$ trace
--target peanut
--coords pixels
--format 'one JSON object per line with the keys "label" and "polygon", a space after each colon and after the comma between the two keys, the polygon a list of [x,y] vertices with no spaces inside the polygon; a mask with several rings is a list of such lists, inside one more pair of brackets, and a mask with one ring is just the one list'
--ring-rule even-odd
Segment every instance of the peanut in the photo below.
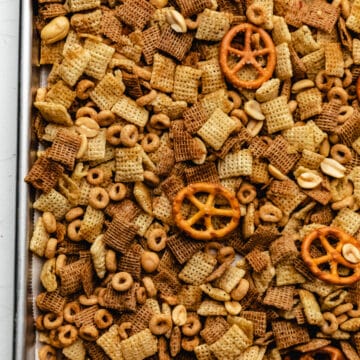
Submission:
{"label": "peanut", "polygon": [[70,23],[68,19],[64,16],[58,16],[52,20],[42,29],[41,34],[41,38],[45,44],[49,45],[54,43],[65,38],[67,35],[70,29]]}

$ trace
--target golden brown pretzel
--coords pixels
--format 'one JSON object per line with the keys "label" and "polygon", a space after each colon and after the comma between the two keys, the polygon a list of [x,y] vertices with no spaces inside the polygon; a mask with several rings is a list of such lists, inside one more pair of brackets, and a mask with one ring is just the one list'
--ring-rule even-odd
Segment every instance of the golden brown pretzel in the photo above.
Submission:
{"label": "golden brown pretzel", "polygon": [[[276,54],[275,47],[271,38],[266,31],[251,24],[247,23],[243,23],[232,28],[223,38],[220,49],[220,65],[225,76],[233,85],[239,88],[253,89],[257,89],[266,81],[270,79],[275,68],[276,62]],[[252,65],[257,71],[259,75],[255,80],[241,80],[237,75],[238,71],[247,65]],[[256,32],[260,37],[264,44],[264,48],[260,49],[251,49],[251,35]],[[244,38],[244,44],[242,48],[237,48],[231,44],[238,33],[245,33]],[[228,63],[229,54],[235,55],[241,59],[235,66],[231,68]],[[262,67],[256,58],[259,56],[267,56],[267,62],[266,67]]]}
{"label": "golden brown pretzel", "polygon": [[[304,261],[315,276],[324,281],[338,285],[348,285],[352,284],[360,279],[360,262],[356,263],[352,263],[346,260],[342,254],[342,249],[345,244],[351,244],[360,250],[360,243],[350,235],[339,229],[331,227],[323,227],[312,232],[306,236],[302,243],[301,254]],[[315,240],[319,240],[326,253],[326,255],[317,258],[313,258],[310,253],[310,249],[311,245]],[[339,264],[353,270],[353,274],[346,277],[341,277],[338,272],[338,266]],[[330,272],[326,272],[320,269],[318,265],[328,263],[330,266]],[[334,248],[330,243],[328,238],[334,239],[338,242]]]}
{"label": "golden brown pretzel", "polygon": [[315,359],[315,355],[327,355],[329,356],[325,359],[332,360],[345,360],[344,356],[340,350],[332,346],[326,346],[319,349],[312,351],[301,356],[299,360],[311,360]]}
{"label": "golden brown pretzel", "polygon": [[[176,196],[173,203],[173,213],[177,226],[180,228],[193,238],[200,240],[208,240],[222,238],[236,228],[239,222],[240,216],[240,208],[235,196],[222,186],[217,184],[203,183],[195,183],[188,186],[180,191]],[[188,219],[184,218],[181,212],[182,205],[185,199],[189,200],[198,210],[195,214]],[[231,218],[230,222],[220,229],[214,229],[212,222],[212,216],[218,216]],[[215,201],[216,195],[220,195],[226,199],[230,204],[230,208],[215,208]],[[200,219],[204,219],[205,230],[198,230],[193,227]],[[204,203],[194,196],[198,193],[209,193],[207,199]]]}

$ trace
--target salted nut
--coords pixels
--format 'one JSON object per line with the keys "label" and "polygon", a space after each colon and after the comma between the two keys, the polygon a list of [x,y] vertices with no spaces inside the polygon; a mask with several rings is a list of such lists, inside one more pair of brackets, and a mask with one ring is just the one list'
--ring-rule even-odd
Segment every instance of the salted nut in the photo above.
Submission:
{"label": "salted nut", "polygon": [[171,9],[166,12],[166,20],[170,25],[170,26],[175,32],[182,33],[186,33],[187,31],[187,26],[184,18],[181,13],[175,10]]}
{"label": "salted nut", "polygon": [[326,158],[320,163],[320,167],[323,173],[329,176],[336,178],[343,178],[345,175],[346,168],[337,161],[331,158]]}
{"label": "salted nut", "polygon": [[263,114],[261,110],[260,104],[255,100],[248,100],[244,105],[244,109],[247,115],[256,120],[261,121],[265,120],[265,116]]}
{"label": "salted nut", "polygon": [[76,119],[75,124],[80,135],[83,134],[88,138],[92,138],[98,135],[100,127],[99,126],[97,122],[93,119],[89,117],[78,117],[80,118]]}
{"label": "salted nut", "polygon": [[360,250],[356,247],[353,245],[349,243],[345,244],[344,244],[342,248],[342,254],[345,259],[351,263],[357,264],[360,263]]}
{"label": "salted nut", "polygon": [[65,38],[67,35],[70,29],[70,23],[68,19],[64,16],[58,16],[51,21],[45,26],[44,27],[41,32],[41,38],[44,43],[48,45],[52,44]]}
{"label": "salted nut", "polygon": [[304,172],[296,178],[299,186],[304,189],[313,189],[317,187],[322,182],[322,178],[318,175],[315,174],[311,172]]}

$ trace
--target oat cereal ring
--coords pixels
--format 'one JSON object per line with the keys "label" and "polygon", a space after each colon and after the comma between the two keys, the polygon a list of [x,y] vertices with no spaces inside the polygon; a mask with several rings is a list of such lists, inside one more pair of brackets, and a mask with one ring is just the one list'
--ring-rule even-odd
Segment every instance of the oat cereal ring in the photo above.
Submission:
{"label": "oat cereal ring", "polygon": [[212,242],[207,242],[204,248],[204,252],[216,258],[218,255],[219,251],[222,247],[222,245],[220,243],[212,241]]}
{"label": "oat cereal ring", "polygon": [[347,105],[348,103],[348,99],[349,97],[347,91],[341,87],[335,86],[330,89],[327,94],[328,101],[330,102],[333,100],[340,100],[343,105]]}
{"label": "oat cereal ring", "polygon": [[256,188],[252,184],[246,183],[242,183],[239,190],[237,193],[237,197],[240,203],[245,205],[250,203],[256,198],[257,194]]}
{"label": "oat cereal ring", "polygon": [[35,328],[40,331],[46,330],[45,329],[43,323],[43,321],[44,315],[39,315],[35,320]]}
{"label": "oat cereal ring", "polygon": [[104,175],[103,170],[97,168],[93,168],[88,171],[86,178],[89,184],[96,186],[102,184],[102,183],[104,180]]}
{"label": "oat cereal ring", "polygon": [[322,70],[318,72],[315,78],[315,83],[317,88],[321,91],[327,92],[328,91],[332,88],[334,82],[334,78],[327,75],[325,71],[326,70]]}
{"label": "oat cereal ring", "polygon": [[147,133],[149,134],[145,134],[144,138],[141,141],[141,145],[144,150],[146,153],[150,153],[155,151],[159,148],[160,144],[160,140],[159,136],[153,133]]}
{"label": "oat cereal ring", "polygon": [[344,72],[344,77],[342,81],[342,87],[345,88],[346,88],[352,84],[353,80],[352,72],[348,69],[345,69]]}
{"label": "oat cereal ring", "polygon": [[157,292],[157,290],[153,281],[152,278],[148,277],[144,277],[143,276],[142,281],[146,290],[148,297],[152,298],[156,296]]}
{"label": "oat cereal ring", "polygon": [[120,324],[118,330],[119,335],[122,340],[127,339],[129,337],[127,331],[131,330],[132,328],[132,323],[130,322],[124,322]]}
{"label": "oat cereal ring", "polygon": [[87,79],[84,79],[79,81],[76,87],[76,95],[79,99],[84,100],[88,99],[91,91],[95,88],[95,83]]}
{"label": "oat cereal ring", "polygon": [[332,346],[326,346],[321,348],[307,353],[301,356],[299,360],[310,360],[319,358],[320,359],[321,358],[316,355],[321,355],[321,356],[325,355],[327,359],[332,360],[345,360],[345,358],[340,350]]}
{"label": "oat cereal ring", "polygon": [[51,329],[48,336],[49,338],[49,344],[54,347],[59,349],[64,347],[66,346],[62,344],[59,339],[59,334],[58,329]]}
{"label": "oat cereal ring", "polygon": [[88,297],[85,295],[83,294],[79,296],[78,300],[81,305],[86,306],[92,306],[97,304],[98,302],[97,295],[93,294]]}
{"label": "oat cereal ring", "polygon": [[60,275],[60,271],[66,264],[67,259],[65,254],[59,254],[56,258],[55,269],[55,273],[56,275]]}
{"label": "oat cereal ring", "polygon": [[[266,81],[270,79],[275,68],[276,62],[276,56],[275,47],[271,38],[266,31],[251,24],[247,23],[243,23],[234,27],[224,36],[220,46],[220,65],[224,74],[228,81],[238,88],[253,89],[257,89]],[[243,80],[238,76],[238,72],[246,65],[251,65],[255,68],[258,73],[258,77],[254,80]],[[264,48],[260,49],[251,49],[252,44],[251,37],[253,33],[258,34],[264,44]],[[231,45],[238,33],[244,33],[244,45],[237,44]],[[241,59],[232,67],[229,66],[228,61],[230,54]],[[256,58],[260,56],[267,56],[267,63],[264,69]]]}
{"label": "oat cereal ring", "polygon": [[240,96],[236,91],[230,90],[231,91],[227,91],[227,95],[229,99],[232,103],[233,106],[232,107],[233,110],[239,109],[242,104],[242,100]]}
{"label": "oat cereal ring", "polygon": [[112,111],[108,110],[101,110],[97,115],[97,116],[96,120],[99,125],[99,126],[103,127],[111,125],[114,123],[116,118],[114,113]]}
{"label": "oat cereal ring", "polygon": [[282,218],[283,214],[281,210],[281,209],[270,203],[268,203],[260,207],[259,212],[260,219],[266,222],[276,223],[280,221]]}
{"label": "oat cereal ring", "polygon": [[87,325],[82,325],[79,330],[79,336],[83,339],[87,341],[95,341],[99,336],[99,332],[97,328],[93,325],[89,324]]}
{"label": "oat cereal ring", "polygon": [[226,247],[222,247],[219,251],[217,257],[218,262],[221,263],[221,264],[226,262],[231,263],[234,261],[235,257],[235,249],[234,251],[233,247],[227,246]]}
{"label": "oat cereal ring", "polygon": [[153,335],[162,335],[168,332],[172,327],[172,322],[171,315],[161,314],[156,314],[154,315],[153,315],[149,322],[149,328]]}
{"label": "oat cereal ring", "polygon": [[56,329],[62,325],[64,318],[62,313],[57,314],[53,313],[48,313],[44,315],[43,320],[43,326],[47,329],[49,330]]}
{"label": "oat cereal ring", "polygon": [[48,259],[54,258],[56,255],[56,248],[57,250],[58,240],[55,238],[50,238],[47,243],[45,251],[44,256]]}
{"label": "oat cereal ring", "polygon": [[[360,261],[356,263],[352,263],[345,258],[342,253],[342,250],[345,245],[349,244],[360,251],[360,243],[350,235],[339,229],[331,227],[324,227],[315,230],[305,237],[302,243],[301,250],[301,254],[304,261],[315,276],[326,282],[337,285],[350,285],[359,280],[360,278]],[[310,252],[310,247],[315,240],[319,240],[327,255],[313,258]],[[353,271],[353,274],[348,276],[341,276],[338,271],[338,264]],[[330,268],[330,272],[324,270],[319,266],[323,264],[329,264]]]}
{"label": "oat cereal ring", "polygon": [[190,314],[187,317],[186,323],[181,327],[182,333],[186,336],[190,337],[195,336],[199,333],[202,327],[202,325],[198,317]]}
{"label": "oat cereal ring", "polygon": [[108,310],[104,309],[100,309],[95,313],[94,317],[94,321],[97,328],[101,329],[105,329],[109,327],[113,324],[113,317],[111,313]]}
{"label": "oat cereal ring", "polygon": [[194,351],[195,348],[200,344],[200,340],[199,336],[194,336],[192,337],[182,337],[181,342],[181,346],[183,350],[190,352]]}
{"label": "oat cereal ring", "polygon": [[322,314],[325,321],[325,322],[321,327],[321,331],[325,334],[329,335],[333,333],[338,329],[338,325],[336,317],[333,313],[329,312],[326,312]]}
{"label": "oat cereal ring", "polygon": [[354,112],[354,108],[351,106],[345,105],[340,107],[338,116],[337,117],[337,122],[338,124],[342,124],[346,122],[349,118],[350,119]]}
{"label": "oat cereal ring", "polygon": [[116,183],[112,184],[109,190],[108,194],[111,200],[115,201],[119,201],[125,198],[125,197],[127,193],[127,186],[122,183]]}
{"label": "oat cereal ring", "polygon": [[52,347],[49,345],[45,345],[41,347],[38,352],[39,360],[56,360],[57,358],[56,350]]}
{"label": "oat cereal ring", "polygon": [[330,152],[331,157],[341,164],[345,164],[349,163],[352,159],[352,154],[350,150],[346,145],[342,144],[336,144],[331,147]]}
{"label": "oat cereal ring", "polygon": [[151,90],[149,93],[143,96],[136,99],[136,104],[139,106],[143,107],[152,103],[152,102],[157,96],[157,91],[155,90]]}
{"label": "oat cereal ring", "polygon": [[95,187],[90,190],[89,197],[89,205],[90,205],[95,209],[103,209],[108,205],[110,200],[108,192],[103,188],[101,187]]}
{"label": "oat cereal ring", "polygon": [[118,124],[113,124],[115,125],[111,125],[106,131],[106,139],[108,143],[114,146],[118,146],[121,142],[121,133],[123,128],[122,125]]}
{"label": "oat cereal ring", "polygon": [[74,301],[73,302],[67,303],[64,308],[63,314],[65,321],[67,321],[69,323],[74,323],[76,314],[80,312],[80,306],[78,302]]}
{"label": "oat cereal ring", "polygon": [[133,280],[132,275],[126,272],[120,272],[115,274],[114,274],[111,280],[111,284],[114,290],[115,290],[120,292],[129,290],[133,284]]}
{"label": "oat cereal ring", "polygon": [[[176,196],[173,202],[173,213],[175,221],[178,227],[184,231],[193,238],[199,240],[211,240],[223,237],[235,229],[239,223],[240,215],[240,211],[239,204],[234,195],[228,190],[221,185],[208,183],[195,183],[189,185],[180,191]],[[183,203],[185,199],[191,202],[196,207],[198,211],[188,219],[183,218],[181,210]],[[212,216],[216,216],[230,218],[230,221],[223,227],[219,229],[214,228],[212,221]],[[215,207],[215,203],[217,194],[228,201],[229,205],[227,208],[219,208]],[[208,194],[206,201],[204,203],[194,196],[198,193]],[[198,230],[194,227],[203,218],[205,229]]]}
{"label": "oat cereal ring", "polygon": [[143,304],[145,303],[147,298],[146,294],[146,290],[145,287],[138,287],[140,288],[136,289],[136,300],[138,304]]}
{"label": "oat cereal ring", "polygon": [[42,214],[42,218],[45,229],[49,234],[56,232],[57,226],[56,219],[54,215],[50,212],[47,211]]}
{"label": "oat cereal ring", "polygon": [[68,222],[70,222],[84,215],[84,210],[80,207],[75,207],[68,211],[65,215],[65,220]]}
{"label": "oat cereal ring", "polygon": [[254,24],[258,26],[263,25],[266,21],[266,14],[264,9],[263,6],[254,4],[253,4],[249,6],[248,7],[246,11],[246,16],[249,21]]}
{"label": "oat cereal ring", "polygon": [[357,309],[353,309],[347,312],[347,315],[350,317],[355,318],[360,317],[360,305],[358,302],[357,307]]}
{"label": "oat cereal ring", "polygon": [[152,127],[156,129],[161,130],[169,128],[171,123],[170,120],[170,119],[167,115],[162,113],[158,113],[151,116],[150,121],[151,122],[149,122]]}
{"label": "oat cereal ring", "polygon": [[98,115],[95,109],[91,107],[87,106],[86,106],[78,109],[76,115],[76,119],[83,118],[83,117],[90,118],[94,120],[96,120]]}
{"label": "oat cereal ring", "polygon": [[245,111],[241,109],[235,109],[229,114],[233,117],[236,117],[245,127],[248,123],[248,117]]}
{"label": "oat cereal ring", "polygon": [[74,343],[77,339],[78,335],[78,330],[72,325],[68,324],[66,325],[61,326],[57,329],[58,333],[58,339],[61,345],[65,347],[70,345]]}
{"label": "oat cereal ring", "polygon": [[71,241],[81,241],[82,239],[80,232],[81,225],[83,220],[77,219],[68,224],[67,229],[67,235]]}
{"label": "oat cereal ring", "polygon": [[121,131],[120,138],[122,145],[123,145],[127,147],[134,147],[139,139],[139,135],[138,130],[136,126],[131,124],[128,124],[123,127]]}
{"label": "oat cereal ring", "polygon": [[152,229],[148,236],[147,240],[147,244],[150,250],[152,250],[158,252],[162,251],[166,246],[167,239],[167,235],[164,229],[162,228],[156,228]]}

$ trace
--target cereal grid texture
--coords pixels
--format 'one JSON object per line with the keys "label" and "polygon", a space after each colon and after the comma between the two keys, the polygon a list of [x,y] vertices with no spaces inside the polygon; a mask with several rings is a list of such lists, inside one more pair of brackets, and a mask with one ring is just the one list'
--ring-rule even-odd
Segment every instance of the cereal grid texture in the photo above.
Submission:
{"label": "cereal grid texture", "polygon": [[[39,0],[33,29],[40,42],[38,64],[50,70],[47,83],[34,92],[32,139],[41,143],[25,179],[36,198],[32,205],[36,214],[28,248],[41,262],[39,291],[34,293],[39,358],[46,352],[71,360],[100,359],[141,360],[145,359],[252,360],[298,359],[326,345],[333,346],[348,359],[358,359],[360,355],[358,300],[360,296],[359,282],[341,287],[318,279],[302,256],[302,241],[314,231],[330,225],[360,240],[360,110],[357,96],[360,58],[360,1],[292,0],[217,0],[217,7],[212,0],[67,0]],[[185,233],[178,224],[173,206],[179,192],[198,182],[227,189],[238,206],[240,220],[234,231],[221,238],[202,241]],[[271,76],[256,89],[237,88],[223,76],[222,39],[232,27],[248,22],[270,35],[277,62]],[[210,195],[196,194],[187,198],[180,211],[200,231],[210,226],[217,230],[229,222],[228,202],[213,191]],[[226,60],[231,67],[242,59],[246,39],[250,42],[260,73],[267,63],[269,50],[263,50],[264,43],[256,32],[238,35],[231,44],[232,55]],[[257,70],[249,63],[235,75],[246,81],[257,78]],[[333,333],[327,331],[329,313],[338,313],[345,307],[353,309],[337,317],[338,327]],[[309,248],[312,257],[323,257],[326,253],[320,241]],[[347,276],[350,270],[325,264],[321,270]],[[224,215],[201,216],[213,197],[215,211]],[[63,20],[68,19],[70,29],[51,27],[51,22]],[[303,180],[316,174],[322,180],[315,187]],[[44,40],[46,35],[65,30],[54,42]]]}

